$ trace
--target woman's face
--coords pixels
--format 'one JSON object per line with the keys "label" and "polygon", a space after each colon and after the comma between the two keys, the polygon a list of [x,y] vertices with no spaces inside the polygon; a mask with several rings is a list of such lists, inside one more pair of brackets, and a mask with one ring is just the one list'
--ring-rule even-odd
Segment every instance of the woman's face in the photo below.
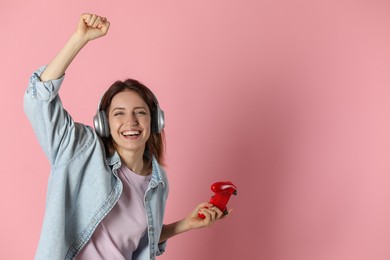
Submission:
{"label": "woman's face", "polygon": [[109,109],[108,118],[110,128],[110,132],[115,143],[115,146],[120,155],[122,151],[140,152],[143,154],[145,145],[150,135],[151,129],[151,113],[145,101],[134,91],[126,90],[115,95],[113,98]]}

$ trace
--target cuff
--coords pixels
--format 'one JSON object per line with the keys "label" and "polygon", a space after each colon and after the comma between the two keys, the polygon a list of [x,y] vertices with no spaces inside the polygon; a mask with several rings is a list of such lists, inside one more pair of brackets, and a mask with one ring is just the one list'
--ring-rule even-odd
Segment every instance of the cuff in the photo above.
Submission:
{"label": "cuff", "polygon": [[163,242],[158,244],[158,249],[157,256],[161,255],[165,252],[167,243],[167,241],[165,241]]}
{"label": "cuff", "polygon": [[64,75],[58,79],[42,82],[40,78],[41,75],[47,66],[47,65],[41,67],[37,70],[31,75],[29,85],[27,90],[27,94],[29,94],[35,99],[45,101],[50,101],[54,99],[57,95],[60,88],[65,75]]}

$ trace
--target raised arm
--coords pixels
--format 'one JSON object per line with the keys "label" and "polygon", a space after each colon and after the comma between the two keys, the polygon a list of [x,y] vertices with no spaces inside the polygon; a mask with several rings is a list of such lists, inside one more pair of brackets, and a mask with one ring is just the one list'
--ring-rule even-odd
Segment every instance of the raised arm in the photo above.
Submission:
{"label": "raised arm", "polygon": [[65,71],[77,54],[89,41],[105,35],[109,28],[109,24],[106,19],[92,14],[82,14],[77,25],[77,29],[49,65],[34,72],[30,78],[29,85],[24,96],[24,110],[33,128],[39,142],[49,160],[52,165],[72,160],[72,156],[76,154],[78,150],[83,149],[88,144],[93,133],[90,128],[78,123],[75,123],[72,118],[64,108],[58,94],[59,89],[60,89]]}
{"label": "raised arm", "polygon": [[57,79],[63,75],[70,64],[82,48],[90,41],[105,35],[107,34],[110,24],[105,17],[101,17],[94,14],[85,13],[81,15],[77,27],[77,29],[72,35],[65,45],[46,68],[40,77],[42,81],[47,81]]}

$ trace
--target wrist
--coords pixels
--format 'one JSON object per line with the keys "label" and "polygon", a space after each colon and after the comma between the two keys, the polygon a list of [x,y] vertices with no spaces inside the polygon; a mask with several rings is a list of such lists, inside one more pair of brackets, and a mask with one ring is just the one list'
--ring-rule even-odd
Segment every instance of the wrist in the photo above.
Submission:
{"label": "wrist", "polygon": [[176,232],[179,233],[183,233],[188,231],[192,229],[191,225],[190,224],[190,220],[189,222],[188,218],[185,218],[177,222],[176,228]]}
{"label": "wrist", "polygon": [[71,42],[77,47],[80,47],[80,49],[86,45],[89,41],[89,39],[84,35],[78,32],[76,32],[72,34],[69,40]]}

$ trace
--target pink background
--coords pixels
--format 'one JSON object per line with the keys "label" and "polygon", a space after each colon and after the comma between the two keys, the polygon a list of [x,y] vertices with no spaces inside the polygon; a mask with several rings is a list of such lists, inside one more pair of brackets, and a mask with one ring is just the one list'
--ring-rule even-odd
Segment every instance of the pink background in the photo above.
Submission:
{"label": "pink background", "polygon": [[171,239],[166,254],[158,259],[183,259],[346,260],[390,260],[390,87],[390,5],[388,1],[374,0],[349,1],[277,0],[152,1],[96,1],[2,0],[0,4],[1,29],[1,120],[2,168],[0,231],[1,259],[32,259],[37,245],[43,214],[49,165],[22,110],[22,98],[31,72],[43,64],[48,63],[72,33],[82,12],[94,12],[108,17],[112,24],[108,36],[92,43],[80,54],[69,69],[61,94],[65,106],[77,121],[91,124],[100,96],[113,80],[131,77],[141,80],[154,90],[167,116],[167,160],[171,189],[165,222],[175,221],[189,213],[199,202],[207,200],[211,194],[209,187],[213,181],[232,180],[239,188],[239,195],[231,199],[230,206],[236,210],[231,216],[209,229],[197,230]]}

